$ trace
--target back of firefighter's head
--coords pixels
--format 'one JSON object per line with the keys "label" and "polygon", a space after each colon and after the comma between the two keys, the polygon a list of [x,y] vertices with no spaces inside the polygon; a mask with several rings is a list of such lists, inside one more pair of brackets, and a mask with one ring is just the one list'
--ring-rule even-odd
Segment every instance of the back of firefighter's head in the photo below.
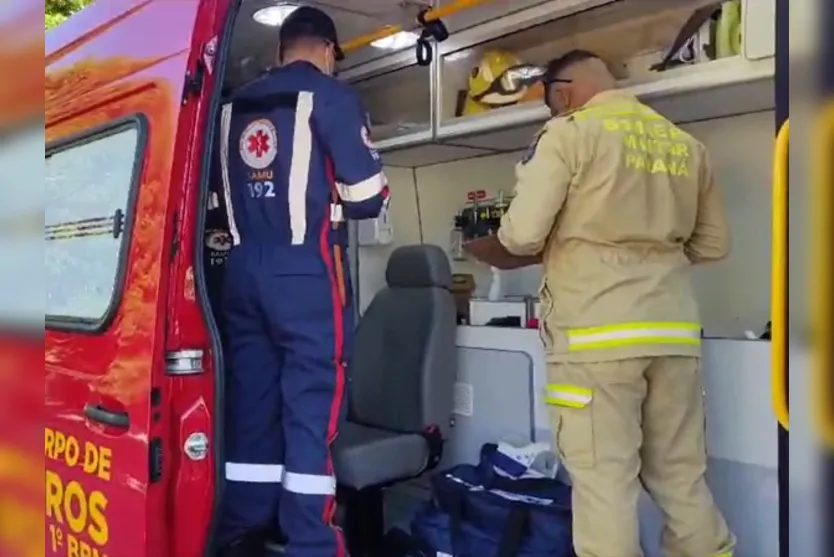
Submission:
{"label": "back of firefighter's head", "polygon": [[279,32],[279,42],[278,61],[281,66],[298,61],[305,61],[313,64],[328,75],[335,75],[336,62],[342,60],[344,56],[340,46],[334,22],[328,15],[319,9],[307,6],[298,8],[289,15],[283,23]]}
{"label": "back of firefighter's head", "polygon": [[467,95],[472,99],[489,106],[494,107],[505,106],[513,104],[525,96],[527,89],[520,90],[511,94],[493,91],[493,84],[502,77],[508,69],[520,65],[521,61],[518,57],[507,51],[493,49],[485,52],[481,57],[477,65],[472,68],[468,81],[468,88]]}
{"label": "back of firefighter's head", "polygon": [[547,69],[544,77],[545,89],[545,100],[553,115],[580,108],[598,94],[616,88],[616,80],[605,62],[598,56],[591,52],[583,50],[573,50],[548,63]]}

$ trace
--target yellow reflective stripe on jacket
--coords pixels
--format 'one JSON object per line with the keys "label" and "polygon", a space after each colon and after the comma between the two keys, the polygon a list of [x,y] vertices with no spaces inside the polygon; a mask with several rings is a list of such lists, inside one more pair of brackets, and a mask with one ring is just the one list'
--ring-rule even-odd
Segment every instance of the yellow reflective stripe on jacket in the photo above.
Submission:
{"label": "yellow reflective stripe on jacket", "polygon": [[570,351],[612,348],[627,346],[650,344],[670,344],[699,345],[701,341],[701,327],[698,323],[682,322],[635,322],[589,328],[571,329],[566,332]]}
{"label": "yellow reflective stripe on jacket", "polygon": [[593,399],[593,392],[591,389],[579,387],[571,385],[557,384],[549,384],[546,388],[545,400],[547,404],[566,407],[577,408],[582,408],[588,405]]}
{"label": "yellow reflective stripe on jacket", "polygon": [[728,550],[730,551],[723,551],[712,555],[709,557],[733,557],[734,555],[734,551],[732,550]]}

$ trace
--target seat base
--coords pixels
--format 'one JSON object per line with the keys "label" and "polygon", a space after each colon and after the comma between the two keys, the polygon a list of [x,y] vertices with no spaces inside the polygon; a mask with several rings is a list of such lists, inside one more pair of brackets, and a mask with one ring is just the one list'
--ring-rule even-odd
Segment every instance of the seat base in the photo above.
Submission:
{"label": "seat base", "polygon": [[369,487],[383,485],[419,475],[423,472],[430,457],[429,448],[423,435],[397,433],[347,422],[340,427],[339,435],[334,444],[333,455],[335,472],[340,484],[355,490],[362,490]]}
{"label": "seat base", "polygon": [[380,488],[368,488],[360,490],[344,487],[340,487],[338,497],[344,508],[344,518],[343,525],[349,556],[354,557],[380,557],[385,554],[383,539],[385,530],[384,517],[384,490]]}

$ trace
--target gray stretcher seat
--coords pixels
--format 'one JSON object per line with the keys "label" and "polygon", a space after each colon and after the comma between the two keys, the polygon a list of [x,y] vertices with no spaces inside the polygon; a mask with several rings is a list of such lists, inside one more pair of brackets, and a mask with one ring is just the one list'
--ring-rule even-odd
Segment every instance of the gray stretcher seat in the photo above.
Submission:
{"label": "gray stretcher seat", "polygon": [[353,423],[347,423],[341,429],[334,457],[337,476],[341,484],[356,489],[362,489],[404,478],[416,477],[422,473],[429,458],[429,449],[425,438],[421,435],[396,433],[377,428],[368,427]]}
{"label": "gray stretcher seat", "polygon": [[343,500],[346,504],[346,532],[353,556],[369,555],[367,548],[380,541],[371,538],[382,535],[382,492],[384,488],[419,476],[438,464],[442,454],[443,441],[448,438],[452,424],[453,388],[457,372],[456,335],[456,305],[451,291],[452,275],[448,259],[442,249],[432,244],[398,247],[390,257],[386,271],[386,287],[376,295],[360,320],[356,333],[354,355],[348,367],[348,417],[333,447],[334,467]]}

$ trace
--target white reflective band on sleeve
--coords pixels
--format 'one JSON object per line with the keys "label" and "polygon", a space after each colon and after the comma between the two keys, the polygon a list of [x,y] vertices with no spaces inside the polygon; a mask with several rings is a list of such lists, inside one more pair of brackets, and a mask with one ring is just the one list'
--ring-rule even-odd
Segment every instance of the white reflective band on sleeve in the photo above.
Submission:
{"label": "white reflective band on sleeve", "polygon": [[284,478],[284,490],[294,493],[305,495],[314,495],[331,496],[336,494],[336,480],[334,476],[324,475],[315,475],[286,472]]}
{"label": "white reflective band on sleeve", "polygon": [[587,388],[570,385],[551,384],[547,386],[545,396],[545,402],[552,405],[575,408],[583,408],[589,404],[593,399],[593,391]]}
{"label": "white reflective band on sleeve", "polygon": [[349,185],[342,183],[337,183],[337,190],[340,197],[344,202],[355,203],[365,201],[379,195],[388,182],[383,173],[380,173],[358,183]]}
{"label": "white reflective band on sleeve", "polygon": [[282,483],[284,472],[284,465],[255,464],[227,462],[225,466],[225,477],[229,481],[241,483]]}
{"label": "white reflective band on sleeve", "polygon": [[344,222],[343,208],[341,204],[331,204],[330,219],[332,223],[339,223]]}
{"label": "white reflective band on sleeve", "polygon": [[296,108],[288,190],[288,208],[292,245],[300,245],[304,243],[307,228],[306,211],[306,200],[313,143],[313,138],[310,120],[314,106],[313,92],[301,91],[299,95]]}
{"label": "white reflective band on sleeve", "polygon": [[232,238],[233,245],[239,245],[240,241],[240,236],[236,224],[232,202],[230,177],[229,170],[229,142],[231,130],[232,108],[232,103],[226,103],[221,110],[220,135],[220,153],[221,175],[228,222],[229,231]]}
{"label": "white reflective band on sleeve", "polygon": [[567,337],[570,351],[612,348],[626,346],[646,344],[667,344],[700,345],[701,338],[701,326],[695,323],[653,322],[637,322],[582,329],[572,329],[567,332]]}

